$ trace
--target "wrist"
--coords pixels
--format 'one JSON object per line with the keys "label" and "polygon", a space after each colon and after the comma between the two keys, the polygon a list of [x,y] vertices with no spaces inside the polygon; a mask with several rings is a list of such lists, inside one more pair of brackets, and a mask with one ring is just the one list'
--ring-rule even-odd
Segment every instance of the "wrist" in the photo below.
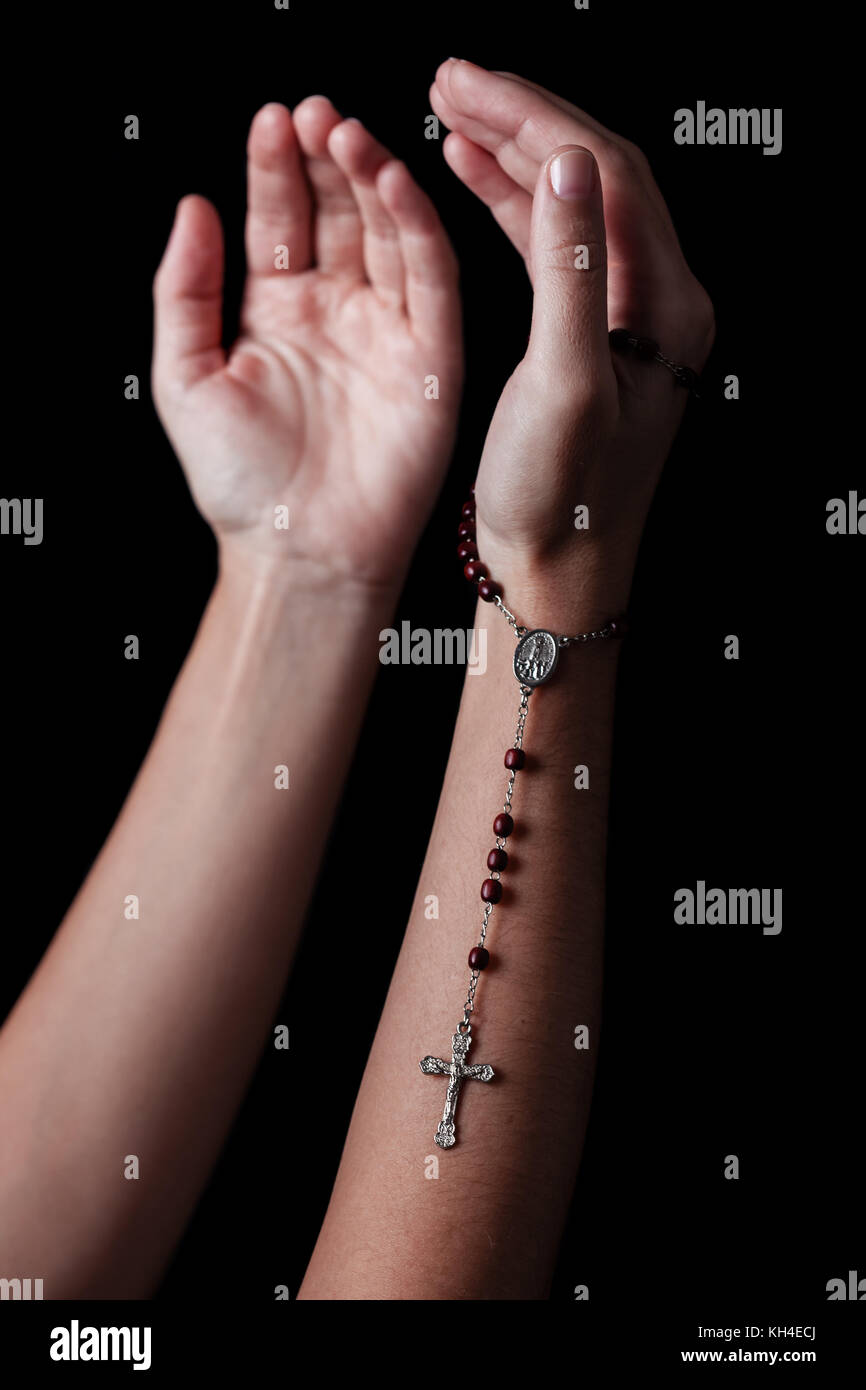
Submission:
{"label": "wrist", "polygon": [[479,549],[485,574],[501,587],[501,600],[521,624],[531,628],[543,627],[569,634],[596,629],[608,620],[622,615],[627,611],[635,557],[630,551],[608,544],[598,545],[579,539],[558,547],[542,550],[527,547],[497,544],[491,536],[484,538],[484,530],[479,522]]}
{"label": "wrist", "polygon": [[269,601],[294,606],[302,605],[317,608],[334,616],[342,612],[360,618],[367,614],[375,618],[392,613],[400,594],[403,576],[395,576],[385,580],[372,580],[343,573],[321,562],[258,551],[218,536],[218,587],[242,597],[246,594],[251,601],[268,597]]}

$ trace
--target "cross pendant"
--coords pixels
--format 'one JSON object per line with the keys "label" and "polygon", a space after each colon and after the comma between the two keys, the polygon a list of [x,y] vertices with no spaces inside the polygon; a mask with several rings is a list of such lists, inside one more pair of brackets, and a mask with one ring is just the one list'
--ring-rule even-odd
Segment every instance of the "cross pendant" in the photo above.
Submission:
{"label": "cross pendant", "polygon": [[458,1030],[452,1037],[452,1058],[450,1063],[430,1055],[421,1060],[420,1067],[425,1074],[449,1076],[449,1080],[443,1117],[433,1140],[439,1147],[447,1148],[455,1144],[455,1115],[458,1098],[464,1079],[475,1079],[487,1082],[494,1078],[494,1069],[489,1064],[467,1065],[465,1061],[471,1042],[469,1031],[463,1033]]}

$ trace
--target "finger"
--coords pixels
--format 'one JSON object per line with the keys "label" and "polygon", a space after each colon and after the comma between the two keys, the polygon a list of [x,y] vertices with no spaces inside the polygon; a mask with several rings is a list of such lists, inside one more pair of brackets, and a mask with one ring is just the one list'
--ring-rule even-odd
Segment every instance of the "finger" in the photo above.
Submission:
{"label": "finger", "polygon": [[421,338],[438,342],[458,355],[461,350],[461,331],[457,260],[446,233],[432,203],[419,187],[402,161],[391,159],[381,168],[377,177],[377,193],[397,228],[405,276],[406,309],[413,327]]}
{"label": "finger", "polygon": [[[657,332],[672,333],[672,344],[700,367],[705,361],[716,333],[712,301],[689,269],[663,196],[641,151],[597,122],[580,109],[529,80],[507,72],[498,75],[528,89],[560,108],[564,114],[616,148],[615,173],[623,171],[642,185],[658,236],[659,255],[652,258],[655,284],[641,280],[641,267],[622,265],[613,285],[607,286],[610,325],[638,324],[637,335],[651,337]],[[605,219],[610,244],[629,245],[621,224],[625,204],[610,187],[618,182],[602,173],[605,192]]]}
{"label": "finger", "polygon": [[[516,83],[535,93],[559,109],[578,126],[585,135],[592,134],[623,151],[631,148],[629,143],[576,106],[540,85],[513,73],[496,71],[495,75]],[[652,175],[648,160],[637,161],[636,171],[644,185],[646,192],[654,201],[660,213],[666,221],[672,236],[676,237],[674,226],[662,194]]]}
{"label": "finger", "polygon": [[[523,156],[528,162],[521,166],[527,174],[534,166],[531,185],[527,184],[527,192],[533,187],[538,167],[555,143],[567,143],[560,138],[564,130],[574,144],[579,137],[600,163],[606,145],[612,150],[627,145],[624,140],[575,106],[539,85],[510,73],[488,71],[471,62],[451,59],[439,66],[434,83],[443,101],[464,121],[475,121],[479,129],[487,132],[486,138],[515,148],[507,150],[511,159]],[[563,117],[571,124],[563,127]]]}
{"label": "finger", "polygon": [[572,116],[530,86],[486,71],[470,63],[451,60],[437,69],[436,86],[441,96],[442,120],[495,155],[502,168],[528,192],[532,191],[541,164],[553,148],[563,144],[579,144],[591,150],[600,168],[605,190],[607,231],[613,257],[657,278],[674,259],[681,264],[681,254],[660,194],[651,198],[642,170],[646,162],[640,152],[575,108]]}
{"label": "finger", "polygon": [[328,138],[328,151],[346,178],[360,213],[363,229],[363,254],[367,277],[376,293],[385,301],[399,307],[403,306],[405,293],[403,260],[396,223],[383,204],[376,187],[376,179],[380,170],[391,158],[389,153],[354,117],[333,127]]}
{"label": "finger", "polygon": [[248,268],[253,274],[276,274],[277,246],[288,247],[288,271],[292,273],[307,269],[310,265],[311,249],[311,200],[298,141],[289,109],[277,103],[269,103],[258,112],[252,123],[248,140],[246,246]]}
{"label": "finger", "polygon": [[494,123],[493,114],[479,105],[475,115],[468,115],[451,97],[438,79],[431,87],[429,95],[433,111],[450,130],[461,134],[496,157],[502,168],[526,191],[531,194],[536,182],[540,160],[522,151],[510,135]]}
{"label": "finger", "polygon": [[305,156],[307,176],[313,191],[314,212],[313,223],[313,253],[316,265],[326,273],[360,279],[364,278],[362,223],[358,207],[347,179],[335,163],[328,150],[328,137],[332,129],[341,122],[341,117],[328,99],[322,96],[313,96],[302,102],[294,111],[294,123],[302,152]]}
{"label": "finger", "polygon": [[154,280],[155,322],[154,353],[154,376],[159,380],[187,387],[225,366],[225,355],[221,344],[224,259],[223,235],[218,212],[208,200],[192,195],[180,200],[167,246]]}
{"label": "finger", "polygon": [[443,143],[443,154],[449,166],[457,176],[491,211],[496,221],[522,256],[528,260],[532,209],[532,198],[498,164],[495,157],[459,133],[451,132]]}
{"label": "finger", "polygon": [[599,168],[590,151],[575,145],[555,151],[540,172],[533,203],[530,252],[534,275],[533,317],[527,359],[544,369],[545,376],[596,391],[600,385],[615,386],[608,337],[605,231]]}

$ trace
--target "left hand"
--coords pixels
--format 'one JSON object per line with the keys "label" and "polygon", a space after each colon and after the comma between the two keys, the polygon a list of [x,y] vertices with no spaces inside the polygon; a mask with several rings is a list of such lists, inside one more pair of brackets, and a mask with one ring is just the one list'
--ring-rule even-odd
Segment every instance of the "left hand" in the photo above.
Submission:
{"label": "left hand", "polygon": [[[430,94],[434,111],[451,130],[443,146],[445,157],[463,182],[488,206],[525,261],[536,292],[528,351],[505,387],[488,434],[476,484],[477,534],[481,558],[517,603],[520,589],[556,572],[577,583],[598,575],[602,609],[625,604],[647,510],[688,396],[663,366],[611,353],[608,328],[622,327],[657,341],[668,358],[700,371],[713,344],[714,322],[711,301],[685,262],[665,203],[642,152],[569,103],[518,77],[488,72],[472,63],[450,60],[440,67]],[[589,505],[590,530],[574,531],[574,506]],[[557,196],[555,181],[562,170],[580,179]],[[575,268],[575,247],[588,248],[589,269]]]}

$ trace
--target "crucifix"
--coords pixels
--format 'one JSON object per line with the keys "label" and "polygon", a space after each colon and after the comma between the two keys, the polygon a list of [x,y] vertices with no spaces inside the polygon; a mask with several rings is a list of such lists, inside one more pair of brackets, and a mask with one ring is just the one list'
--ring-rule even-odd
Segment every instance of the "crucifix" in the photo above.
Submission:
{"label": "crucifix", "polygon": [[488,1064],[466,1065],[465,1061],[471,1042],[470,1031],[461,1032],[462,1023],[452,1038],[452,1058],[450,1062],[430,1056],[423,1058],[420,1063],[421,1070],[426,1074],[449,1076],[449,1080],[443,1117],[433,1140],[439,1147],[447,1148],[455,1145],[455,1115],[458,1097],[464,1079],[475,1079],[486,1082],[494,1079],[494,1069]]}

